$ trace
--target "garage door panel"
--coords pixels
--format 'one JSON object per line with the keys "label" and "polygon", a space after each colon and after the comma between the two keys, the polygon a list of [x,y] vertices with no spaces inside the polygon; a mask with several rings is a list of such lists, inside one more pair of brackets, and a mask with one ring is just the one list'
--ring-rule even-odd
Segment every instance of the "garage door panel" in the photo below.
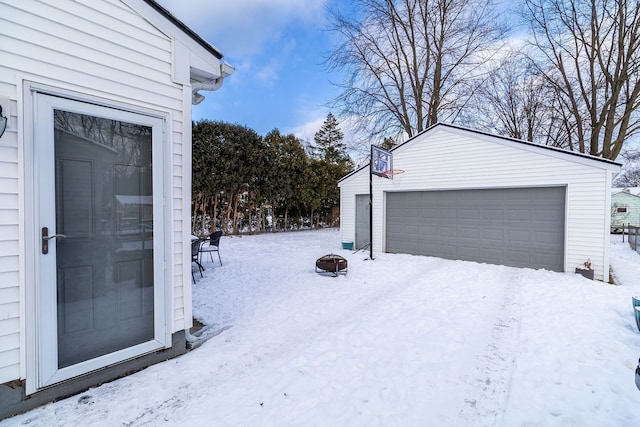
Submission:
{"label": "garage door panel", "polygon": [[473,260],[480,259],[481,255],[481,253],[480,248],[474,247],[461,247],[459,252],[458,255],[462,258],[469,260]]}
{"label": "garage door panel", "polygon": [[437,226],[433,225],[421,225],[419,230],[419,234],[423,236],[437,236],[438,228]]}
{"label": "garage door panel", "polygon": [[553,246],[554,245],[558,242],[558,236],[554,233],[550,231],[537,231],[534,236],[535,240],[535,242],[540,244],[543,245],[545,244]]}
{"label": "garage door panel", "polygon": [[483,210],[482,218],[486,220],[494,220],[503,221],[505,212],[502,210],[501,210],[489,208]]}
{"label": "garage door panel", "polygon": [[458,218],[458,210],[456,209],[452,209],[440,208],[438,214],[440,218],[448,218],[449,220]]}
{"label": "garage door panel", "polygon": [[487,228],[483,228],[482,230],[481,228],[482,234],[482,238],[487,240],[490,241],[497,241],[502,242],[504,238],[504,233],[502,229]]}
{"label": "garage door panel", "polygon": [[417,208],[408,208],[405,210],[405,214],[407,217],[418,218],[420,217],[420,210]]}
{"label": "garage door panel", "polygon": [[541,222],[549,222],[553,223],[564,220],[564,215],[563,217],[562,212],[558,212],[557,210],[545,209],[536,209],[534,213],[535,220]]}
{"label": "garage door panel", "polygon": [[549,187],[544,188],[533,188],[408,192],[402,193],[387,193],[386,240],[386,252],[419,254],[447,258],[502,264],[520,267],[544,268],[563,272],[564,255],[565,187]]}
{"label": "garage door panel", "polygon": [[477,228],[467,227],[460,227],[460,238],[464,241],[478,242],[482,237],[483,234],[481,229]]}
{"label": "garage door panel", "polygon": [[460,210],[460,214],[459,216],[461,220],[465,220],[469,219],[474,220],[478,218],[481,218],[481,209],[477,208],[463,208]]}
{"label": "garage door panel", "polygon": [[443,244],[439,245],[439,250],[443,255],[444,258],[448,258],[457,257],[458,253],[458,247],[450,244]]}
{"label": "garage door panel", "polygon": [[534,262],[538,264],[552,264],[558,260],[551,254],[544,252],[536,252],[534,255]]}
{"label": "garage door panel", "polygon": [[510,243],[526,245],[530,244],[531,240],[531,237],[529,232],[525,230],[508,230],[507,236]]}
{"label": "garage door panel", "polygon": [[509,209],[507,215],[508,220],[513,221],[530,221],[531,219],[531,212],[529,209],[521,208],[519,209]]}
{"label": "garage door panel", "polygon": [[528,251],[520,250],[512,250],[508,252],[507,259],[510,265],[526,266],[532,263],[531,255]]}
{"label": "garage door panel", "polygon": [[420,246],[415,248],[415,252],[406,252],[413,254],[418,255],[426,253],[434,253],[438,251],[438,246],[436,243],[428,242],[423,242],[418,245]]}
{"label": "garage door panel", "polygon": [[535,196],[536,190],[534,189],[526,189],[528,190],[532,190],[527,192],[522,192],[510,194],[508,195],[508,199],[510,202],[515,204],[518,203],[528,204],[531,200],[532,196],[536,197],[537,199],[540,197]]}
{"label": "garage door panel", "polygon": [[484,247],[482,253],[482,260],[472,260],[472,261],[492,263],[493,264],[500,264],[500,261],[504,259],[504,252],[505,251],[493,248],[488,248]]}
{"label": "garage door panel", "polygon": [[449,226],[445,226],[437,228],[437,231],[436,236],[440,237],[451,238],[455,238],[457,235],[457,230],[455,227]]}
{"label": "garage door panel", "polygon": [[414,224],[410,225],[406,225],[403,231],[406,234],[414,235],[417,234],[420,228],[419,224]]}
{"label": "garage door panel", "polygon": [[420,214],[421,218],[432,219],[438,218],[438,209],[436,208],[431,208],[429,209],[424,208],[420,209]]}

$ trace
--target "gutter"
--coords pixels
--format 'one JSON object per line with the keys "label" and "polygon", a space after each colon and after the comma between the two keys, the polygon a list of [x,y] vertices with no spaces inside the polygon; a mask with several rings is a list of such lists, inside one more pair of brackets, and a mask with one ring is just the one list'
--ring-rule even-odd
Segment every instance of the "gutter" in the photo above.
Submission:
{"label": "gutter", "polygon": [[220,77],[206,82],[196,82],[192,83],[192,104],[196,105],[202,102],[206,97],[198,92],[200,91],[215,91],[219,89],[222,85],[225,78],[231,75],[235,70],[235,68],[229,64],[225,62],[220,64]]}

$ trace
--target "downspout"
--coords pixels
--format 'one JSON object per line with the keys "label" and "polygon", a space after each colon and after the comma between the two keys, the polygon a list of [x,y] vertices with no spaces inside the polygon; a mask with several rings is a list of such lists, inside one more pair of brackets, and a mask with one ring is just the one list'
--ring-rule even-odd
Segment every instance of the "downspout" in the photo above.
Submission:
{"label": "downspout", "polygon": [[[199,93],[200,90],[207,91],[216,91],[221,87],[225,78],[231,75],[235,71],[234,67],[227,63],[220,63],[220,77],[208,82],[196,82],[192,83],[192,104],[197,105],[205,99],[204,95]],[[205,326],[195,334],[191,334],[189,327],[184,330],[187,349],[191,350],[197,348],[209,339],[220,334],[232,326],[226,326],[216,331],[211,332],[209,326]]]}
{"label": "downspout", "polygon": [[194,334],[190,334],[190,329],[185,329],[185,334],[186,346],[188,350],[192,350],[200,346],[209,339],[214,337],[231,328],[233,326],[229,325],[214,331],[211,330],[209,326],[205,326]]}
{"label": "downspout", "polygon": [[198,92],[202,90],[207,91],[215,91],[219,89],[222,85],[225,78],[231,75],[235,70],[232,66],[226,63],[222,63],[220,66],[220,77],[207,82],[196,82],[192,83],[192,104],[196,105],[202,102],[206,97]]}

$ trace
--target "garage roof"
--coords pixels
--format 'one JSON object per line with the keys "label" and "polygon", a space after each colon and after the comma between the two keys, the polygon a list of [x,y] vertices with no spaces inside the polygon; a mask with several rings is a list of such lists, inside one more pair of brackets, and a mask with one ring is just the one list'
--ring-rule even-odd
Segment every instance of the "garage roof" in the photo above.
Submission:
{"label": "garage roof", "polygon": [[[563,158],[567,160],[591,163],[595,167],[607,169],[616,172],[620,170],[621,164],[611,160],[574,151],[570,151],[555,147],[543,145],[504,136],[496,135],[486,132],[444,123],[437,123],[424,131],[390,150],[393,151],[404,148],[413,143],[419,138],[431,132],[438,130],[446,130],[453,133],[462,134],[513,146],[552,155]],[[368,163],[360,168],[342,178],[339,183],[358,173],[369,166]]]}

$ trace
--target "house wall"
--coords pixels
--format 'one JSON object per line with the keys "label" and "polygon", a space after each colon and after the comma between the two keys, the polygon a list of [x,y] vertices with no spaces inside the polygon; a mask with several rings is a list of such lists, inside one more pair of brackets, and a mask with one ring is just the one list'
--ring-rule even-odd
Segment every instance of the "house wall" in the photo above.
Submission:
{"label": "house wall", "polygon": [[[640,226],[640,197],[624,192],[620,192],[612,195],[611,199],[611,226],[615,226],[622,227],[623,225]],[[628,212],[617,212],[617,207],[626,207]]]}
{"label": "house wall", "polygon": [[0,96],[8,96],[10,101],[8,130],[0,140],[0,384],[24,377],[25,317],[25,258],[24,229],[25,203],[23,192],[29,178],[23,175],[24,164],[32,160],[24,156],[25,134],[30,124],[22,121],[32,99],[23,97],[23,86],[29,82],[101,101],[128,105],[133,109],[156,112],[168,118],[164,138],[167,152],[165,156],[165,195],[168,201],[166,243],[170,249],[167,267],[171,306],[170,327],[172,333],[191,326],[190,302],[185,302],[185,294],[190,295],[189,255],[184,237],[189,234],[190,162],[190,140],[191,119],[190,88],[183,89],[182,83],[188,84],[189,63],[182,64],[179,70],[173,62],[177,48],[170,38],[120,0],[90,0],[81,1],[61,0],[19,1],[0,2],[0,15],[3,21],[0,35]]}
{"label": "house wall", "polygon": [[[600,168],[597,161],[515,142],[448,127],[435,127],[394,150],[393,169],[403,169],[405,173],[395,176],[393,181],[374,176],[373,207],[373,237],[374,251],[384,251],[385,223],[384,219],[385,205],[384,192],[392,191],[472,189],[506,187],[567,186],[566,216],[565,271],[572,271],[590,258],[597,278],[608,280],[609,215],[610,209],[608,192],[611,185],[611,166],[603,162]],[[341,241],[353,241],[355,236],[354,220],[355,206],[355,194],[368,194],[368,167],[341,181],[341,205],[343,209],[341,228]]]}

